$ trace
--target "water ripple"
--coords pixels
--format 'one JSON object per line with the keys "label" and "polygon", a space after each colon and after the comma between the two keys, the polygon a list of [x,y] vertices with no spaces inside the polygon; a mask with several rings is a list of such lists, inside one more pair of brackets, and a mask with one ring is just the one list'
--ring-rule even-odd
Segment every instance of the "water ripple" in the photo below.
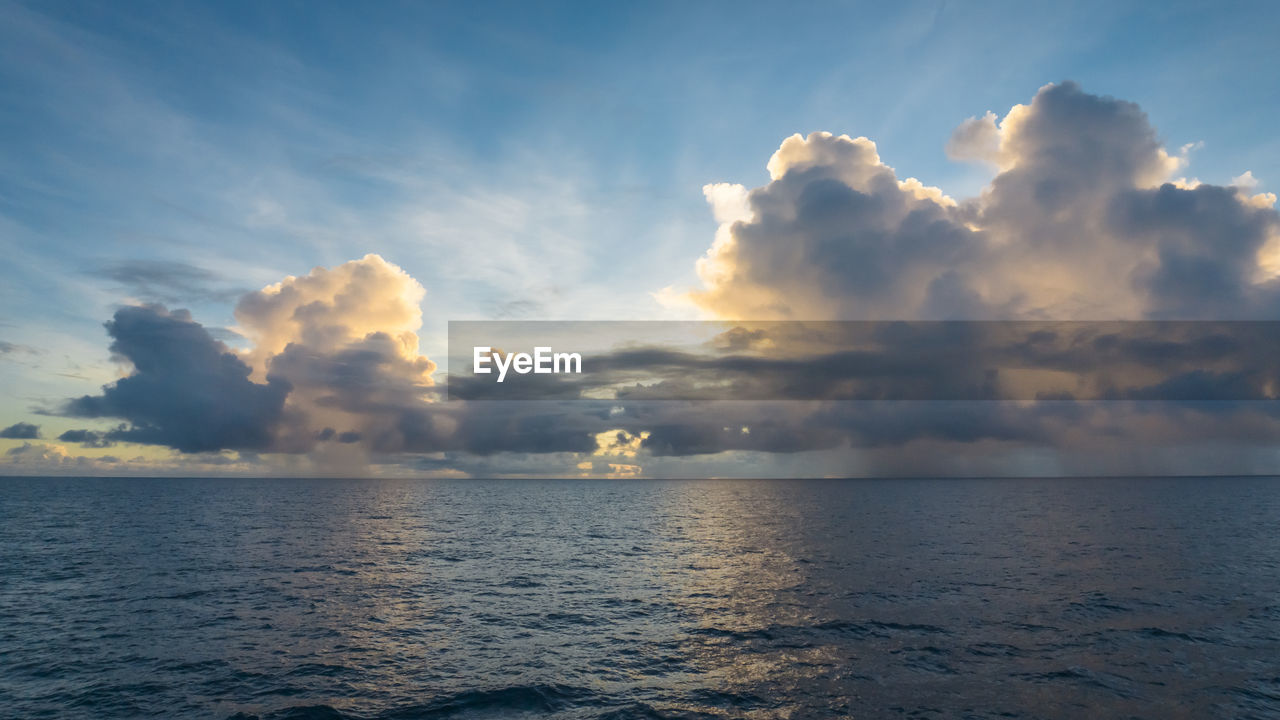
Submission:
{"label": "water ripple", "polygon": [[844,717],[1280,717],[1280,604],[1280,547],[1269,530],[1280,522],[1280,483],[1270,480],[611,482],[543,481],[105,480],[0,479],[0,716],[19,717],[407,720],[414,718],[749,718],[754,720]]}

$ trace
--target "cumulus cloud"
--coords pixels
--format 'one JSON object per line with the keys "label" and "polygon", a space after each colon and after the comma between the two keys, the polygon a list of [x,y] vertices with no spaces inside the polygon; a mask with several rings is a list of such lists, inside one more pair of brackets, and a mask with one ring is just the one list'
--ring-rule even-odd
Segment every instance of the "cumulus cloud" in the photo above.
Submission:
{"label": "cumulus cloud", "polygon": [[997,165],[1000,153],[1001,135],[997,115],[989,110],[981,117],[972,117],[961,123],[953,133],[946,146],[947,157],[958,160],[986,162]]}
{"label": "cumulus cloud", "polygon": [[447,407],[435,401],[434,362],[420,353],[417,331],[422,321],[423,287],[400,268],[373,254],[332,268],[318,268],[243,296],[236,307],[237,331],[253,345],[237,354],[216,340],[186,312],[147,306],[122,308],[107,326],[115,355],[133,366],[130,375],[104,388],[103,394],[71,400],[65,413],[78,417],[117,417],[129,422],[106,432],[72,430],[61,439],[92,446],[121,441],[164,445],[189,453],[228,449],[311,455],[325,467],[358,470],[375,457],[403,453],[461,452],[481,456],[503,453],[592,452],[596,447],[594,434],[601,430],[598,412],[581,406],[529,405],[518,413],[502,407],[460,404]]}
{"label": "cumulus cloud", "polygon": [[402,269],[374,253],[332,268],[317,267],[303,277],[291,277],[240,298],[235,311],[240,331],[255,344],[248,354],[257,376],[265,376],[270,360],[292,345],[327,354],[356,348],[372,337],[388,343],[421,385],[430,385],[434,364],[418,354],[417,331],[422,323],[422,305],[426,290]]}
{"label": "cumulus cloud", "polygon": [[40,433],[39,426],[29,423],[23,422],[19,422],[0,430],[0,438],[7,439],[36,439],[40,437]]}
{"label": "cumulus cloud", "polygon": [[882,163],[873,142],[867,139],[818,133],[787,138],[768,163],[771,183],[746,193],[745,208],[732,217],[715,208],[722,221],[715,243],[696,268],[705,288],[692,294],[695,302],[721,317],[755,319],[812,319],[893,316],[903,307],[918,307],[930,291],[936,293],[950,287],[948,272],[981,250],[980,236],[957,220],[954,204],[943,194],[918,182],[899,181],[892,168]]}
{"label": "cumulus cloud", "polygon": [[111,352],[132,366],[131,374],[105,387],[102,395],[81,397],[66,404],[66,414],[79,417],[125,419],[128,423],[104,434],[106,440],[166,445],[187,453],[229,448],[264,449],[273,446],[275,428],[282,416],[289,385],[278,378],[269,378],[265,384],[250,380],[250,367],[183,311],[169,311],[157,306],[136,306],[119,309],[105,327],[112,338]]}
{"label": "cumulus cloud", "polygon": [[1230,186],[1174,184],[1171,179],[1184,162],[1182,153],[1168,153],[1144,113],[1133,103],[1088,94],[1072,82],[1043,87],[1028,105],[1015,105],[1002,119],[991,113],[963,122],[947,146],[952,157],[991,163],[1000,171],[979,197],[959,203],[913,179],[899,180],[869,139],[818,133],[787,138],[767,164],[771,181],[762,187],[730,193],[718,185],[707,192],[720,226],[714,243],[696,267],[703,286],[689,297],[717,317],[755,319],[977,319],[1000,318],[1099,319],[1182,318],[1274,318],[1280,311],[1280,225],[1271,197],[1249,194],[1251,175]]}
{"label": "cumulus cloud", "polygon": [[[1226,187],[1175,179],[1194,144],[1169,153],[1143,111],[1132,103],[1088,94],[1072,82],[1042,87],[1029,104],[968,119],[955,132],[945,148],[951,158],[990,164],[998,173],[977,197],[957,202],[914,178],[900,179],[869,139],[821,132],[787,138],[767,163],[770,181],[759,188],[717,184],[704,189],[719,226],[713,243],[696,267],[702,285],[686,297],[712,316],[727,319],[881,320],[958,319],[1114,320],[1119,319],[1275,319],[1280,313],[1280,223],[1270,194],[1252,194],[1257,182],[1246,172]],[[819,447],[905,447],[924,441],[950,443],[955,447],[1007,442],[1046,447],[1097,447],[1100,439],[1123,437],[1127,443],[1206,439],[1205,419],[1232,417],[1233,438],[1264,437],[1277,426],[1267,405],[1190,403],[1181,404],[1053,403],[1013,404],[790,404],[771,414],[722,406],[720,418],[694,412],[678,421],[632,424],[629,431],[649,430],[644,446],[653,454],[711,453],[727,449],[788,452]],[[1249,397],[1238,376],[1192,370],[1164,382],[1126,392],[1125,397]]]}
{"label": "cumulus cloud", "polygon": [[94,475],[114,474],[121,464],[121,460],[115,456],[107,455],[92,457],[72,455],[64,446],[51,444],[25,442],[20,446],[9,449],[0,462],[0,474],[20,474],[53,475],[59,474]]}
{"label": "cumulus cloud", "polygon": [[1246,192],[1254,190],[1258,186],[1259,182],[1253,175],[1251,171],[1247,171],[1233,178],[1230,183],[1232,186],[1237,187]]}
{"label": "cumulus cloud", "polygon": [[243,356],[254,367],[255,377],[285,379],[292,388],[288,403],[293,418],[277,435],[277,449],[292,452],[312,451],[319,445],[333,449],[337,458],[351,456],[351,447],[336,449],[333,444],[366,448],[385,443],[406,412],[419,411],[431,398],[435,363],[418,351],[425,289],[401,268],[374,254],[333,268],[317,267],[305,276],[292,277],[241,298],[235,310],[240,332],[254,344]]}
{"label": "cumulus cloud", "polygon": [[71,462],[73,459],[64,447],[50,444],[24,442],[21,446],[11,448],[5,453],[10,463],[20,462],[30,464],[39,464],[48,463],[61,464],[65,462]]}

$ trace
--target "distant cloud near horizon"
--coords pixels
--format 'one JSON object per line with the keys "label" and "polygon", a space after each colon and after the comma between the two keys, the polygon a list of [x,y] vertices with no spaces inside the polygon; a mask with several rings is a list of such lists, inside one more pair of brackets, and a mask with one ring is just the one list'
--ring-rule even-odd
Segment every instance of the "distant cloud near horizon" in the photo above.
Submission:
{"label": "distant cloud near horizon", "polygon": [[108,437],[108,433],[82,429],[72,429],[64,432],[57,437],[59,441],[77,443],[84,448],[105,448],[114,446],[116,442]]}
{"label": "distant cloud near horizon", "polygon": [[7,439],[37,439],[40,437],[39,426],[29,423],[19,422],[0,430],[0,438]]}

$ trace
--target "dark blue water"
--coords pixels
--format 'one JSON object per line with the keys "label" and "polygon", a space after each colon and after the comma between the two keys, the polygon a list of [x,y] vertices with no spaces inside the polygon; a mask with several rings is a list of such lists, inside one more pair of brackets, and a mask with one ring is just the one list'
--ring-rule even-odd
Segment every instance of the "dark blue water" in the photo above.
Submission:
{"label": "dark blue water", "polygon": [[1143,717],[1280,717],[1280,481],[1266,479],[773,481],[423,481],[72,479],[0,479],[0,717],[510,718]]}

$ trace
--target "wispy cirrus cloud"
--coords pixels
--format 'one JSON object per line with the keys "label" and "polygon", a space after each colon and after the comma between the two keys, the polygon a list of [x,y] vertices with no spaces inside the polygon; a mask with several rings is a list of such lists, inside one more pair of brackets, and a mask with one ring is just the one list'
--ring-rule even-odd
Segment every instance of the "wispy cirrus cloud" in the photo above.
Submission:
{"label": "wispy cirrus cloud", "polygon": [[227,278],[218,273],[190,264],[176,261],[135,259],[133,260],[107,261],[85,271],[86,275],[111,283],[115,289],[138,301],[170,305],[182,303],[203,302],[225,303],[233,301],[246,292],[245,288],[231,286]]}

